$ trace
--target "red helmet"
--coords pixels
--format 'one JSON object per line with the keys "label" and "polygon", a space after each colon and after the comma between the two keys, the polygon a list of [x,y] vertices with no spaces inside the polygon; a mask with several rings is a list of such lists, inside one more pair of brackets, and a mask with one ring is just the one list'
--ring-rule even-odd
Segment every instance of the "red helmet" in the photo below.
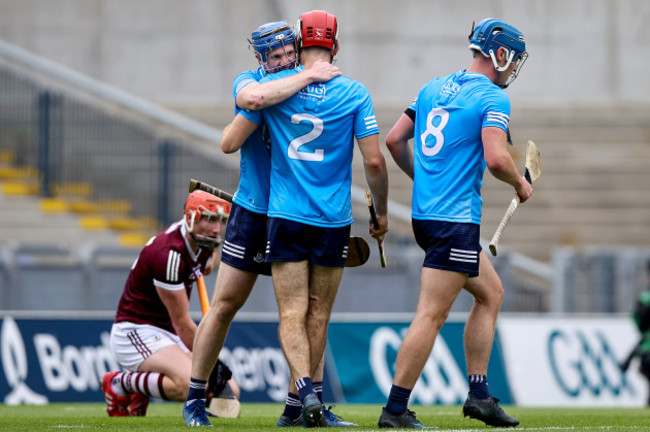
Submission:
{"label": "red helmet", "polygon": [[[189,194],[185,206],[185,211],[184,224],[188,232],[200,247],[205,249],[212,250],[216,248],[221,242],[221,238],[225,222],[229,216],[231,207],[230,203],[209,193],[200,190],[196,190]],[[201,217],[205,217],[218,219],[222,221],[222,225],[219,232],[216,237],[212,237],[211,234],[207,234],[200,228],[195,231],[195,222],[199,221]]]}
{"label": "red helmet", "polygon": [[190,215],[190,219],[197,222],[201,216],[218,216],[227,219],[230,213],[231,204],[226,201],[202,190],[195,190],[189,194],[185,206],[185,215]]}
{"label": "red helmet", "polygon": [[299,39],[299,48],[314,46],[320,46],[331,50],[333,56],[338,48],[338,26],[336,17],[323,10],[313,10],[302,14],[299,18],[297,26],[297,31]]}

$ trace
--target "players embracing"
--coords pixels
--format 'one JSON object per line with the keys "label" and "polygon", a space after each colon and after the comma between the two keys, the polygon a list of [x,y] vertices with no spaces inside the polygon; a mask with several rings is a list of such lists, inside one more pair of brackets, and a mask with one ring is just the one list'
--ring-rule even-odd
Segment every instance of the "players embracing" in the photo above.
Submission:
{"label": "players embracing", "polygon": [[[324,353],[329,319],[342,274],[352,221],[351,200],[352,159],[355,137],[363,158],[367,181],[375,199],[379,228],[370,227],[371,236],[381,238],[388,231],[387,214],[387,195],[388,183],[385,161],[379,147],[378,130],[371,98],[363,84],[344,76],[338,76],[326,82],[313,83],[284,101],[259,111],[241,111],[223,133],[222,148],[237,149],[264,123],[271,134],[271,168],[266,261],[271,263],[272,276],[279,310],[279,330],[280,342],[288,362],[302,409],[302,420],[307,427],[329,426],[312,380]],[[338,50],[338,24],[335,16],[319,9],[300,15],[297,31],[300,67],[265,76],[261,83],[278,80],[331,63]]]}
{"label": "players embracing", "polygon": [[[226,154],[241,150],[240,179],[227,229],[212,307],[199,326],[195,340],[192,376],[183,415],[187,424],[193,426],[210,426],[205,410],[205,389],[209,372],[223,346],[230,323],[250,294],[258,275],[271,273],[271,264],[265,261],[267,242],[267,213],[269,205],[271,161],[268,128],[260,124],[252,127],[248,134],[234,145],[228,138],[228,130],[237,130],[227,126],[221,145]],[[260,63],[260,69],[240,73],[233,82],[233,93],[236,103],[236,114],[244,109],[258,110],[281,102],[313,83],[325,82],[340,75],[340,71],[328,61],[322,61],[308,69],[301,69],[291,73],[280,73],[294,68],[297,63],[297,49],[295,32],[285,21],[263,24],[251,34],[250,46]],[[297,390],[291,384],[284,410],[277,423],[278,427],[303,425],[303,413]],[[323,357],[322,353],[314,374],[314,387],[324,419],[328,426],[345,427],[357,425],[344,421],[322,405]],[[345,236],[346,247],[349,234]],[[267,78],[277,75],[277,79]]]}

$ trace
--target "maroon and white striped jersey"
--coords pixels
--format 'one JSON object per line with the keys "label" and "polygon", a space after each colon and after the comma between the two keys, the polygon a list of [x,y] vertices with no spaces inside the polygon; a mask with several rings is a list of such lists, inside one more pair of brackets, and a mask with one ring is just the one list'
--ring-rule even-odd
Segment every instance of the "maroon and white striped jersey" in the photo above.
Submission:
{"label": "maroon and white striped jersey", "polygon": [[172,325],[170,316],[165,306],[158,295],[156,287],[169,290],[185,290],[189,300],[192,290],[193,284],[203,273],[206,267],[210,262],[212,255],[209,251],[202,249],[195,255],[185,235],[187,231],[182,220],[173,224],[156,236],[149,240],[132,266],[122,295],[117,310],[115,322],[121,322],[126,321],[138,324],[148,324],[176,333]]}

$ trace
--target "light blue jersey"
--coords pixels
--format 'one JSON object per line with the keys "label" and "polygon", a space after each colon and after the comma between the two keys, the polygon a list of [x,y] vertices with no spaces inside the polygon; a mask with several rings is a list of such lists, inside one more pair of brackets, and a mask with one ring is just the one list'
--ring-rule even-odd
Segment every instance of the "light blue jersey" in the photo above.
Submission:
{"label": "light blue jersey", "polygon": [[[268,216],[323,227],[340,227],[353,223],[350,192],[352,175],[351,164],[353,156],[354,140],[379,133],[371,98],[366,88],[360,83],[347,77],[339,76],[326,83],[314,83],[281,103],[258,112],[246,111],[241,113],[256,124],[267,123],[271,135],[272,149],[271,191]],[[266,77],[261,81],[276,80],[305,70],[301,66],[295,69],[281,72]]]}
{"label": "light blue jersey", "polygon": [[[233,201],[251,212],[266,214],[268,208],[270,185],[270,142],[266,128],[262,125],[249,137],[240,150],[240,179],[237,191],[235,192]],[[261,67],[254,71],[241,72],[233,81],[233,94],[235,101],[239,91],[252,82],[259,82],[266,74]],[[235,115],[243,110],[235,104]]]}
{"label": "light blue jersey", "polygon": [[480,191],[486,166],[481,135],[482,127],[499,127],[507,132],[510,113],[510,103],[507,94],[483,74],[468,73],[464,70],[448,76],[434,79],[424,86],[409,109],[415,110],[414,141],[414,183],[412,199],[412,218],[417,219],[480,224],[482,201]]}

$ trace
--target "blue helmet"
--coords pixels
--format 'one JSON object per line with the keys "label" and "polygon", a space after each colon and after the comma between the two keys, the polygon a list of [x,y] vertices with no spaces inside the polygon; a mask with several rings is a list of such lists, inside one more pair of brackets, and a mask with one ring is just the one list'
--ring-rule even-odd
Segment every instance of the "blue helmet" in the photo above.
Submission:
{"label": "blue helmet", "polygon": [[[506,83],[502,87],[507,87],[516,77],[520,68],[528,57],[528,53],[526,52],[525,39],[522,33],[516,28],[502,21],[492,18],[487,18],[482,20],[477,24],[473,23],[471,32],[469,36],[469,49],[479,51],[485,56],[491,58],[497,71],[504,71],[508,69],[513,61],[518,63],[518,66]],[[505,66],[499,67],[495,56],[496,51],[503,46],[508,52],[508,60]]]}
{"label": "blue helmet", "polygon": [[269,52],[289,44],[293,44],[295,49],[296,36],[293,29],[284,21],[265,23],[253,31],[249,40],[249,47],[255,54],[259,62],[268,73],[276,72],[280,70],[294,68],[297,64],[297,59],[286,64],[273,68],[269,68],[267,64],[268,61],[267,56]]}

